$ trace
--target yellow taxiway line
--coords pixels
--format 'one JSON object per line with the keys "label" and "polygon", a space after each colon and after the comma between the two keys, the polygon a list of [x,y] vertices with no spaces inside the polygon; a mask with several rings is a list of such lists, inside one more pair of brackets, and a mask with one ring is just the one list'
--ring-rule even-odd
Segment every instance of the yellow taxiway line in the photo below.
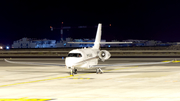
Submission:
{"label": "yellow taxiway line", "polygon": [[32,100],[32,98],[30,99],[26,97],[22,98],[16,99],[15,98],[3,99],[0,98],[0,101],[51,101],[53,99],[41,99],[37,98],[39,99],[35,98],[37,99],[33,98]]}
{"label": "yellow taxiway line", "polygon": [[[176,63],[180,62],[179,60],[173,60],[172,63]],[[166,61],[161,61],[164,62],[172,62],[168,60]]]}
{"label": "yellow taxiway line", "polygon": [[[0,87],[4,87],[17,85],[24,84],[33,83],[37,82],[46,81],[58,79],[68,78],[73,77],[86,75],[91,74],[93,73],[84,73],[86,74],[81,74],[72,76],[72,75],[60,77],[56,77],[52,78],[44,79],[31,81],[23,82],[16,83],[4,85],[0,85]],[[138,67],[139,66],[135,66],[133,67],[126,67],[118,69],[108,70],[104,71],[106,72],[116,70],[121,70],[125,69]],[[90,80],[90,78],[88,78],[86,79]],[[82,79],[84,78],[80,78],[78,79]]]}
{"label": "yellow taxiway line", "polygon": [[10,86],[23,84],[32,83],[44,81],[52,80],[59,79],[68,78],[72,77],[86,75],[91,73],[84,73],[86,74],[81,74],[72,76],[70,75],[71,76],[58,77],[46,79],[37,80],[33,81],[23,82],[11,84],[4,85],[0,85],[0,87],[3,87]]}

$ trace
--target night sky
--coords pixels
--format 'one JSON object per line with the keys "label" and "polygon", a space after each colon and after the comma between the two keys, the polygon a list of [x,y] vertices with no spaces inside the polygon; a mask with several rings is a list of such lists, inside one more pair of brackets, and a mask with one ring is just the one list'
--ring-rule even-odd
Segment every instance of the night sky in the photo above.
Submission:
{"label": "night sky", "polygon": [[[51,26],[56,27],[61,27],[61,22],[64,22],[64,26],[96,26],[99,22],[103,24],[103,26],[107,26],[110,24],[113,26],[109,27],[104,27],[102,30],[102,39],[106,39],[108,41],[113,39],[122,40],[130,39],[149,40],[159,40],[164,42],[173,41],[175,42],[178,41],[180,42],[180,2],[177,0],[118,0],[118,2],[112,2],[111,0],[98,2],[90,0],[89,1],[85,0],[83,1],[73,0],[73,2],[69,0],[56,0],[58,1],[52,0],[0,0],[0,43],[7,44],[12,44],[16,40],[20,39],[24,37],[41,39],[45,38],[50,39],[60,40],[60,31],[58,30],[51,31],[49,27]],[[64,37],[81,38],[95,38],[96,28],[92,28],[90,29],[76,29],[64,30]]]}

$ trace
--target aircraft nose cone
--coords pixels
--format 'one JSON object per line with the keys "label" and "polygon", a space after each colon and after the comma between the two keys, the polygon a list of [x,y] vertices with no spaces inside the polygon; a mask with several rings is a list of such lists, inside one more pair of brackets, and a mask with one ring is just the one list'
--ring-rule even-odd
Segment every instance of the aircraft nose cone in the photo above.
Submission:
{"label": "aircraft nose cone", "polygon": [[65,63],[67,67],[71,67],[78,62],[79,62],[79,59],[73,57],[69,57],[65,59]]}

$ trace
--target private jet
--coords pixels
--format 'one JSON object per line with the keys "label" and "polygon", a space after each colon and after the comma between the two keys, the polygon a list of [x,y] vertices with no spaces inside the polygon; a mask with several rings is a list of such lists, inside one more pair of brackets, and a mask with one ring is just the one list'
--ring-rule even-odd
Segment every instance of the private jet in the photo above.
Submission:
{"label": "private jet", "polygon": [[[67,57],[65,59],[65,64],[54,64],[57,66],[64,66],[68,69],[70,69],[70,75],[78,74],[77,73],[77,71],[81,69],[82,70],[92,69],[96,70],[97,75],[98,74],[102,74],[103,72],[101,68],[103,67],[116,66],[116,67],[121,66],[131,66],[144,65],[161,64],[169,63],[173,61],[174,60],[170,61],[157,62],[141,63],[136,63],[130,64],[132,63],[124,64],[114,64],[98,65],[98,60],[104,61],[108,60],[111,56],[110,52],[109,52],[106,50],[100,50],[100,44],[130,44],[133,42],[101,42],[101,32],[102,24],[100,23],[99,22],[98,26],[95,39],[95,42],[69,42],[67,43],[76,44],[94,44],[94,46],[90,48],[75,49],[69,52]],[[32,65],[54,65],[52,64],[37,63],[27,62],[18,62],[10,61],[6,59],[4,59],[6,62],[11,63],[25,64]]]}

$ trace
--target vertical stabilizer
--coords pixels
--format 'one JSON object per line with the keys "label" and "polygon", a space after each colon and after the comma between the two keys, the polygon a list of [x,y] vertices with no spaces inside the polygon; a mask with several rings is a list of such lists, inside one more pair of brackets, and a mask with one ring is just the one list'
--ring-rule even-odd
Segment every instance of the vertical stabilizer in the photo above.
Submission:
{"label": "vertical stabilizer", "polygon": [[100,47],[101,36],[101,32],[102,24],[100,23],[99,22],[96,34],[96,36],[94,44],[93,49],[99,49]]}

